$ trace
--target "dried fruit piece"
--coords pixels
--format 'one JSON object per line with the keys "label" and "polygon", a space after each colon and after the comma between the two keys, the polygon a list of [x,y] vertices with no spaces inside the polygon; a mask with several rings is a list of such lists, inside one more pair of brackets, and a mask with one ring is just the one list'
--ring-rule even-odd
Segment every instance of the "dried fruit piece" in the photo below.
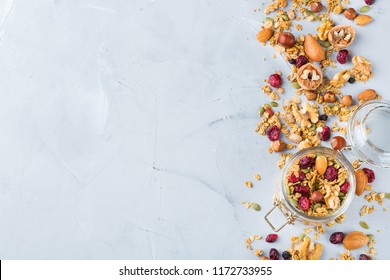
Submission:
{"label": "dried fruit piece", "polygon": [[334,232],[330,237],[330,239],[329,239],[332,244],[341,244],[339,243],[343,242],[344,238],[344,233],[342,232]]}
{"label": "dried fruit piece", "polygon": [[323,114],[319,116],[319,120],[326,121],[327,121],[328,117],[326,114]]}
{"label": "dried fruit piece", "polygon": [[325,178],[330,182],[331,182],[337,179],[338,177],[338,173],[337,169],[333,166],[329,166],[326,171],[325,174]]}
{"label": "dried fruit piece", "polygon": [[315,167],[319,174],[324,175],[327,169],[327,160],[325,156],[317,156],[315,163]]}
{"label": "dried fruit piece", "polygon": [[366,188],[368,184],[368,178],[367,176],[363,170],[360,169],[355,172],[356,182],[356,189],[355,191],[356,195],[361,196],[366,189]]}
{"label": "dried fruit piece", "polygon": [[266,237],[265,241],[269,243],[272,243],[276,241],[278,237],[278,235],[276,234],[270,234]]}
{"label": "dried fruit piece", "polygon": [[307,56],[314,61],[318,62],[324,60],[325,58],[325,52],[321,45],[320,45],[316,39],[315,39],[310,35],[306,35],[304,43],[304,50]]}
{"label": "dried fruit piece", "polygon": [[371,260],[371,258],[365,254],[360,254],[359,256],[359,260]]}
{"label": "dried fruit piece", "polygon": [[349,58],[349,54],[348,50],[344,49],[342,50],[340,50],[337,56],[337,61],[341,64],[346,64],[344,63],[348,62]]}
{"label": "dried fruit piece", "polygon": [[290,48],[294,46],[295,44],[295,37],[292,33],[288,32],[283,32],[279,35],[278,42],[278,43],[288,48]]}
{"label": "dried fruit piece", "polygon": [[276,126],[273,126],[269,128],[268,127],[267,133],[267,137],[268,137],[270,141],[275,141],[279,139],[280,137],[281,132],[278,126],[274,125]]}
{"label": "dried fruit piece", "polygon": [[300,67],[297,73],[297,81],[301,87],[302,89],[309,90],[315,90],[321,84],[323,80],[323,76],[321,70],[317,67],[310,63],[308,63]]}
{"label": "dried fruit piece", "polygon": [[370,229],[369,228],[368,224],[364,221],[360,221],[359,224],[362,228],[366,229]]}
{"label": "dried fruit piece", "polygon": [[269,256],[271,260],[278,260],[279,258],[279,254],[278,250],[274,249],[276,248],[271,248],[270,251]]}
{"label": "dried fruit piece", "polygon": [[312,167],[314,163],[314,159],[312,157],[308,156],[306,156],[302,157],[299,161],[299,165],[301,169],[306,169]]}
{"label": "dried fruit piece", "polygon": [[314,245],[314,249],[310,252],[309,257],[308,259],[311,260],[319,260],[321,256],[323,251],[323,247],[322,244],[318,243],[315,243]]}
{"label": "dried fruit piece", "polygon": [[301,196],[298,201],[298,206],[299,206],[301,210],[306,211],[308,210],[310,206],[310,202],[309,198],[308,198],[305,196]]}
{"label": "dried fruit piece", "polygon": [[304,196],[307,196],[309,193],[309,188],[306,186],[302,185],[298,185],[294,187],[294,191],[295,193],[299,193]]}
{"label": "dried fruit piece", "polygon": [[351,184],[347,181],[345,182],[344,183],[340,188],[340,191],[345,194],[348,192],[350,185]]}
{"label": "dried fruit piece", "polygon": [[291,173],[288,179],[289,182],[294,183],[305,180],[305,174],[301,171],[299,171],[299,175],[297,178],[294,173]]}
{"label": "dried fruit piece", "polygon": [[324,126],[322,129],[320,136],[320,139],[323,141],[328,141],[330,138],[331,131],[329,127],[328,126]]}
{"label": "dried fruit piece", "polygon": [[376,98],[377,94],[375,90],[371,89],[367,89],[362,92],[357,96],[358,100],[368,101],[369,100],[374,100]]}
{"label": "dried fruit piece", "polygon": [[307,57],[303,55],[299,55],[296,60],[296,64],[295,62],[296,67],[300,68],[302,66],[308,63],[308,61]]}
{"label": "dried fruit piece", "polygon": [[371,183],[375,181],[375,175],[374,171],[368,168],[363,168],[362,170],[364,171],[368,178],[368,183]]}
{"label": "dried fruit piece", "polygon": [[284,251],[282,254],[282,258],[285,260],[291,260],[292,258],[291,254],[287,251]]}
{"label": "dried fruit piece", "polygon": [[354,20],[355,24],[362,26],[366,25],[372,22],[372,17],[368,15],[358,15]]}
{"label": "dried fruit piece", "polygon": [[329,31],[328,38],[329,42],[337,49],[340,49],[345,48],[352,44],[355,38],[355,31],[352,26],[346,25],[339,25],[334,27]]}
{"label": "dried fruit piece", "polygon": [[280,75],[278,74],[273,74],[269,76],[269,80],[268,80],[270,85],[275,88],[280,88],[280,87],[282,83],[282,79]]}
{"label": "dried fruit piece", "polygon": [[363,232],[357,231],[353,231],[346,236],[343,241],[344,247],[348,250],[353,250],[358,249],[364,246],[368,243],[369,239]]}
{"label": "dried fruit piece", "polygon": [[375,3],[375,0],[365,0],[365,2],[367,5],[371,5]]}
{"label": "dried fruit piece", "polygon": [[262,43],[266,43],[272,36],[274,34],[274,30],[270,28],[265,28],[261,30],[257,33],[257,40]]}
{"label": "dried fruit piece", "polygon": [[357,16],[356,10],[353,8],[349,8],[344,11],[344,15],[347,19],[352,20]]}
{"label": "dried fruit piece", "polygon": [[338,150],[339,150],[345,147],[346,145],[346,140],[341,136],[335,136],[331,139],[330,143],[333,149]]}

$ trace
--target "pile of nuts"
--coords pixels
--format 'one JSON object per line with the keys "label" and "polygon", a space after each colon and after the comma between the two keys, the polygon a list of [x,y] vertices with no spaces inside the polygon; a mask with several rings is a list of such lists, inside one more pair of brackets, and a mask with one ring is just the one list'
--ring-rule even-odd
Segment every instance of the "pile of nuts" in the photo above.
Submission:
{"label": "pile of nuts", "polygon": [[[374,89],[367,89],[355,95],[345,94],[341,90],[345,84],[364,83],[373,76],[371,63],[367,58],[357,55],[352,56],[348,49],[353,43],[357,35],[353,25],[336,25],[331,14],[342,14],[356,25],[363,26],[372,22],[372,17],[366,14],[376,0],[361,0],[367,4],[356,11],[353,7],[344,7],[349,1],[341,0],[326,0],[326,6],[319,0],[293,0],[290,9],[285,8],[290,4],[285,0],[272,0],[264,12],[267,16],[261,29],[256,37],[260,43],[274,47],[276,54],[280,54],[291,66],[291,73],[284,79],[280,71],[270,74],[262,90],[272,100],[260,107],[259,114],[262,119],[256,127],[256,132],[267,137],[270,141],[269,153],[278,153],[295,148],[302,149],[315,146],[320,146],[323,141],[329,141],[332,148],[336,150],[342,149],[347,145],[342,135],[330,136],[334,132],[346,133],[346,127],[338,127],[336,122],[331,127],[326,124],[329,117],[337,115],[339,122],[347,122],[353,111],[361,104],[368,101],[381,98]],[[346,169],[330,156],[311,154],[292,164],[285,178],[290,201],[297,209],[307,215],[316,216],[328,215],[339,208],[349,191],[348,175]],[[372,246],[376,242],[363,233],[355,231],[345,235],[340,232],[333,233],[329,241],[334,244],[343,243],[347,252],[340,254],[340,259],[354,259],[350,252],[368,244],[369,249],[358,257],[362,260],[371,259],[376,253]],[[292,237],[292,247],[281,254],[283,259],[320,259],[323,249],[321,243],[314,243],[308,236]],[[375,176],[372,170],[364,168],[356,171],[356,193],[358,197],[371,188],[370,184]],[[318,22],[317,34],[296,35],[293,30],[294,23],[304,19],[310,22]],[[296,94],[289,100],[285,99],[280,111],[273,111],[280,105],[274,100],[280,100],[279,94],[286,92],[281,86],[290,83]],[[342,70],[332,77],[327,76],[327,67],[335,68],[339,64],[352,63],[352,67]],[[256,250],[256,255],[265,259],[279,259],[280,255],[278,249],[272,248],[269,253],[269,258],[263,255],[263,250]],[[283,168],[285,163],[292,155],[291,153],[281,153],[281,159],[278,163],[278,168]],[[276,234],[267,236],[266,242],[275,242],[277,238]],[[302,32],[302,25],[295,23],[295,29]],[[345,215],[336,218],[336,222],[341,223]],[[305,95],[307,102],[302,102],[300,95]],[[321,230],[315,236],[317,240]],[[370,211],[367,205],[366,214]],[[334,226],[331,221],[328,226]]]}

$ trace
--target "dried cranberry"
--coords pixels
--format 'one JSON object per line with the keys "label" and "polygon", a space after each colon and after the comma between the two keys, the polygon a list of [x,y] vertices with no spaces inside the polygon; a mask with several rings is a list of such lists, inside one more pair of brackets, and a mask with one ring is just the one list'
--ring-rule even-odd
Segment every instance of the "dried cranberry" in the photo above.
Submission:
{"label": "dried cranberry", "polygon": [[280,137],[280,133],[281,133],[279,128],[275,125],[276,126],[273,126],[269,128],[268,127],[267,133],[267,137],[268,137],[270,141],[275,141],[279,139]]}
{"label": "dried cranberry", "polygon": [[326,121],[328,118],[329,117],[325,114],[323,114],[319,116],[319,120]]}
{"label": "dried cranberry", "polygon": [[299,171],[299,175],[298,177],[293,173],[291,173],[288,179],[288,180],[290,183],[294,183],[305,180],[305,174],[301,171]]}
{"label": "dried cranberry", "polygon": [[278,235],[276,234],[270,234],[266,237],[265,241],[269,243],[272,243],[276,241],[278,237]]}
{"label": "dried cranberry", "polygon": [[345,64],[348,60],[349,58],[348,54],[349,56],[349,54],[348,50],[343,49],[345,50],[340,50],[337,56],[337,61],[341,64]]}
{"label": "dried cranberry", "polygon": [[271,260],[278,260],[279,258],[279,252],[274,248],[270,249],[270,251],[269,256]]}
{"label": "dried cranberry", "polygon": [[269,116],[273,116],[274,112],[273,111],[271,108],[272,107],[266,106],[263,108],[268,112]]}
{"label": "dried cranberry", "polygon": [[338,177],[338,171],[335,167],[331,166],[329,166],[326,171],[325,174],[325,178],[330,182],[336,180]]}
{"label": "dried cranberry", "polygon": [[290,64],[295,65],[296,64],[296,60],[294,59],[290,59],[289,62]]}
{"label": "dried cranberry", "polygon": [[292,258],[291,254],[287,251],[283,251],[285,252],[282,252],[282,258],[285,260],[291,260]]}
{"label": "dried cranberry", "polygon": [[306,56],[301,55],[297,57],[296,62],[296,67],[298,67],[298,68],[308,63],[308,60]]}
{"label": "dried cranberry", "polygon": [[299,162],[299,165],[301,169],[306,169],[312,167],[312,166],[314,163],[314,159],[312,157],[308,156],[305,156],[301,158]]}
{"label": "dried cranberry", "polygon": [[339,244],[343,241],[344,237],[344,233],[342,232],[334,232],[330,237],[330,239],[329,239],[332,244]]}
{"label": "dried cranberry", "polygon": [[308,210],[310,206],[310,202],[309,198],[305,196],[301,196],[298,201],[298,205],[303,211],[307,211]]}
{"label": "dried cranberry", "polygon": [[306,186],[302,185],[298,185],[294,187],[294,192],[299,193],[304,196],[307,196],[309,193],[309,188]]}
{"label": "dried cranberry", "polygon": [[346,193],[348,192],[350,185],[351,184],[347,181],[340,187],[340,191],[345,194]]}
{"label": "dried cranberry", "polygon": [[365,0],[365,3],[368,5],[370,5],[374,4],[375,0]]}
{"label": "dried cranberry", "polygon": [[320,139],[323,141],[328,141],[330,138],[331,131],[329,127],[328,126],[324,126],[322,132],[321,130]]}
{"label": "dried cranberry", "polygon": [[281,84],[282,84],[282,80],[280,75],[278,74],[273,74],[269,76],[269,83],[272,87],[276,88],[280,88]]}
{"label": "dried cranberry", "polygon": [[371,260],[370,257],[365,254],[360,254],[359,259],[360,260]]}
{"label": "dried cranberry", "polygon": [[375,181],[375,175],[374,171],[368,168],[363,168],[364,173],[367,175],[368,179],[368,183],[371,183]]}

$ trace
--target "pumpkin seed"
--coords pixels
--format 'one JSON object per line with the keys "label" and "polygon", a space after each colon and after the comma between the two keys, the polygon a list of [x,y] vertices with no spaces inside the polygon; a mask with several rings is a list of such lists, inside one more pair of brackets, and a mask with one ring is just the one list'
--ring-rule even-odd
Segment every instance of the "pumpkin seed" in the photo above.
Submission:
{"label": "pumpkin seed", "polygon": [[368,234],[367,237],[369,238],[369,242],[372,242],[374,239],[374,235],[372,234]]}
{"label": "pumpkin seed", "polygon": [[313,207],[313,212],[315,212],[317,208],[318,208],[322,205],[320,203],[316,203]]}
{"label": "pumpkin seed", "polygon": [[289,198],[291,199],[289,199],[291,203],[295,206],[298,206],[298,204],[296,200]]}
{"label": "pumpkin seed", "polygon": [[346,195],[344,193],[340,192],[339,195],[339,197],[344,197]]}
{"label": "pumpkin seed", "polygon": [[309,167],[308,169],[302,169],[301,171],[306,174],[310,171]]}
{"label": "pumpkin seed", "polygon": [[321,20],[320,16],[316,15],[314,17],[315,20],[320,21]]}
{"label": "pumpkin seed", "polygon": [[383,196],[387,199],[390,199],[390,193],[385,193],[385,196]]}
{"label": "pumpkin seed", "polygon": [[278,107],[278,103],[273,101],[271,103],[270,101],[270,105],[273,107]]}
{"label": "pumpkin seed", "polygon": [[295,81],[296,82],[292,82],[291,84],[295,89],[299,89],[300,87],[299,83]]}
{"label": "pumpkin seed", "polygon": [[265,108],[263,107],[262,106],[259,110],[259,115],[262,116],[265,111]]}
{"label": "pumpkin seed", "polygon": [[261,209],[260,205],[256,203],[252,203],[251,206],[252,209],[256,211],[260,211]]}
{"label": "pumpkin seed", "polygon": [[314,13],[309,10],[307,8],[305,12],[307,16],[308,15],[310,15],[308,16],[313,15],[313,14]]}
{"label": "pumpkin seed", "polygon": [[290,189],[287,185],[286,188],[285,187],[287,195],[290,195],[291,194]]}
{"label": "pumpkin seed", "polygon": [[269,17],[267,17],[266,16],[265,21],[272,21],[273,22],[274,21],[273,18]]}
{"label": "pumpkin seed", "polygon": [[307,5],[310,0],[304,0],[304,4]]}
{"label": "pumpkin seed", "polygon": [[317,127],[316,124],[313,124],[311,127],[312,130],[316,130]]}
{"label": "pumpkin seed", "polygon": [[359,223],[361,227],[365,229],[369,229],[369,227],[367,223],[363,221],[359,221],[361,222]]}
{"label": "pumpkin seed", "polygon": [[327,48],[331,46],[331,43],[328,41],[322,41],[322,43],[323,47]]}
{"label": "pumpkin seed", "polygon": [[282,19],[285,21],[289,21],[289,20],[288,16],[283,14],[282,16],[281,14]]}
{"label": "pumpkin seed", "polygon": [[360,8],[359,11],[363,13],[364,13],[368,12],[371,8],[368,6],[364,6]]}

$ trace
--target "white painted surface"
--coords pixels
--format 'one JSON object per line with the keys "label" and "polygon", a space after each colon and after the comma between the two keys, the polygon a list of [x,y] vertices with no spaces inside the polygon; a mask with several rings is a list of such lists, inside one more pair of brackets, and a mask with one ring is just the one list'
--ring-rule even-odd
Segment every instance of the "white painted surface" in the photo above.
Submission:
{"label": "white painted surface", "polygon": [[[279,156],[267,154],[268,140],[255,134],[258,106],[268,100],[260,91],[263,79],[277,69],[288,74],[288,67],[282,59],[272,59],[273,48],[260,46],[254,38],[264,14],[252,12],[263,1],[160,0],[150,1],[54,0],[50,1],[2,0],[0,44],[0,126],[2,133],[0,140],[0,259],[255,259],[253,252],[245,249],[245,238],[252,234],[267,235],[270,231],[263,218],[271,205],[277,177],[280,173],[276,165]],[[370,13],[376,19],[371,26],[357,28],[358,36],[352,49],[353,54],[364,55],[373,61],[375,77],[366,85],[347,86],[345,91],[355,94],[366,87],[373,87],[390,100],[386,82],[390,74],[388,49],[390,26],[386,18],[390,5],[387,1],[378,1]],[[389,259],[389,213],[377,208],[376,212],[365,219],[376,236],[378,259]],[[358,197],[348,211],[346,222],[333,230],[360,230],[358,212],[365,201]],[[291,234],[300,234],[304,226],[296,225],[281,232],[279,241],[272,246],[281,250],[287,248]],[[324,258],[337,257],[343,247],[328,244],[329,230],[320,239],[326,244]],[[388,191],[386,170],[375,170],[378,177],[374,185],[377,191]],[[263,208],[261,212],[248,211],[239,203],[244,200],[258,202]],[[250,190],[244,186],[258,171],[264,178]],[[267,251],[271,246],[259,240],[253,247]],[[293,89],[286,86],[286,96],[291,97]],[[347,22],[341,15],[339,23]]]}

